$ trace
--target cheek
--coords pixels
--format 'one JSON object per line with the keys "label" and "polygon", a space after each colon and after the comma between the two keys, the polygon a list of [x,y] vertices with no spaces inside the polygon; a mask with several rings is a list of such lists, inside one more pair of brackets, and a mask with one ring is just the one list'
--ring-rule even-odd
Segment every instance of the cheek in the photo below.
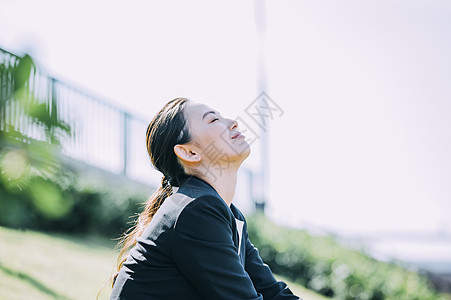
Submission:
{"label": "cheek", "polygon": [[226,153],[230,151],[230,145],[228,140],[229,138],[229,133],[227,132],[227,128],[223,128],[219,126],[212,127],[199,133],[199,138],[201,147],[205,151],[216,149],[219,151],[226,152]]}

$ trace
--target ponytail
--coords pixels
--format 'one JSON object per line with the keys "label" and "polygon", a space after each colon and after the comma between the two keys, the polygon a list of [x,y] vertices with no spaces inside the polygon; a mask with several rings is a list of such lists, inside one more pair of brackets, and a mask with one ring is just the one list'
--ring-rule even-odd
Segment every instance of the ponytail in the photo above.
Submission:
{"label": "ponytail", "polygon": [[170,184],[168,179],[164,176],[161,181],[161,185],[151,196],[146,203],[144,210],[139,215],[138,219],[133,226],[126,231],[121,237],[116,248],[121,250],[115,265],[114,272],[112,276],[112,284],[113,286],[120,269],[127,258],[130,250],[135,246],[137,242],[136,240],[144,231],[157,211],[163,203],[166,198],[172,195],[173,191],[172,185]]}

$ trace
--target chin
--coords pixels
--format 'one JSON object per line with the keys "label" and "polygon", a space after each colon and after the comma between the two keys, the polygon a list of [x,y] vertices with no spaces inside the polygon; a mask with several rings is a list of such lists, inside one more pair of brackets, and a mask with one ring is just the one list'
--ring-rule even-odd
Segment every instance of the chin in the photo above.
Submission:
{"label": "chin", "polygon": [[241,157],[243,162],[250,154],[251,152],[251,149],[249,145],[248,147],[246,147],[241,153]]}

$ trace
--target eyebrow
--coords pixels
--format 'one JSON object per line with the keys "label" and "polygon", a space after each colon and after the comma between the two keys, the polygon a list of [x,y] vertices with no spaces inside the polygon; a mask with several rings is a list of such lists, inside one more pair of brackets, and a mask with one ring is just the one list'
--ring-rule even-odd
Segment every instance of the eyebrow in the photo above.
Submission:
{"label": "eyebrow", "polygon": [[216,114],[216,112],[214,111],[208,111],[204,113],[202,119],[202,120],[210,113]]}

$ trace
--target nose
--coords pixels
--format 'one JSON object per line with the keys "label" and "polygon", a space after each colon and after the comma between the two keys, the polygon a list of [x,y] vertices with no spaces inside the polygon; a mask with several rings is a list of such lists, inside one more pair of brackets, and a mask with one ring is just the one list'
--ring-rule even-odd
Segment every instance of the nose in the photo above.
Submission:
{"label": "nose", "polygon": [[231,120],[232,122],[231,130],[232,128],[232,130],[238,127],[238,122],[235,120]]}

